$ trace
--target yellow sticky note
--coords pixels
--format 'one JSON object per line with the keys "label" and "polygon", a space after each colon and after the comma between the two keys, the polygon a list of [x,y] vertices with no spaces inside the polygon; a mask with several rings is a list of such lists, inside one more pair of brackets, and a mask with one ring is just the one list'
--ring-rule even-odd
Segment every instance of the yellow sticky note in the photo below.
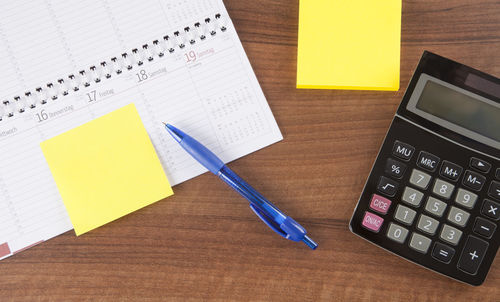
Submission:
{"label": "yellow sticky note", "polygon": [[40,145],[49,166],[74,228],[76,235],[80,235],[173,194],[173,192],[156,153],[134,104],[130,104],[112,112],[43,142]]}
{"label": "yellow sticky note", "polygon": [[297,64],[297,88],[334,89],[379,90],[399,90],[400,60],[401,8],[401,0],[300,0],[299,9],[298,53]]}

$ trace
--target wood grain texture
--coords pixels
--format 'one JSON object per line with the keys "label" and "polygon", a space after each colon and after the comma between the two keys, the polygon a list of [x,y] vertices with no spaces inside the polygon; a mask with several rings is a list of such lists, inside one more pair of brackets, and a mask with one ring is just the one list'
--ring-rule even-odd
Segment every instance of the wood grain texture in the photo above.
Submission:
{"label": "wood grain texture", "polygon": [[287,241],[271,232],[255,217],[244,200],[211,175],[206,174],[175,187],[175,196],[146,208],[78,238],[70,232],[0,262],[0,301],[349,301],[499,301],[500,260],[496,258],[485,284],[475,288],[451,280],[394,256],[351,234],[348,229],[348,222],[383,138],[423,50],[429,50],[500,77],[500,2],[496,0],[418,0],[403,1],[401,67],[401,89],[397,92],[375,92],[295,89],[298,1],[282,0],[224,0],[252,65],[284,136],[283,141],[231,163],[232,168],[303,225],[320,245],[318,250],[310,251],[303,245]]}

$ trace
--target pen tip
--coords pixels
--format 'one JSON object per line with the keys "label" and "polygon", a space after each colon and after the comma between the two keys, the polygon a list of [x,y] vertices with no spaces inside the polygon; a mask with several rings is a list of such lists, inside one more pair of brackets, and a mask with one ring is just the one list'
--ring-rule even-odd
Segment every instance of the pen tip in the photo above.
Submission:
{"label": "pen tip", "polygon": [[180,143],[185,135],[183,132],[171,125],[167,123],[164,123],[166,128],[166,129],[176,141]]}
{"label": "pen tip", "polygon": [[167,123],[163,122],[162,122],[166,127],[167,125]]}
{"label": "pen tip", "polygon": [[305,244],[313,250],[315,250],[318,246],[319,245],[306,235],[304,235],[304,238],[302,240]]}

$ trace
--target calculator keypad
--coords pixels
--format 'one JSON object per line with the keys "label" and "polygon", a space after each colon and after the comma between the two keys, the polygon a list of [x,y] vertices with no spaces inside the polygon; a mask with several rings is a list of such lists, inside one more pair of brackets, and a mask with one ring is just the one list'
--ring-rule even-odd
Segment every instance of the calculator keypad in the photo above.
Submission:
{"label": "calculator keypad", "polygon": [[[421,150],[401,140],[394,140],[391,150],[382,157],[382,165],[373,177],[377,180],[372,186],[367,208],[364,208],[363,221],[359,224],[366,230],[390,243],[385,244],[377,239],[376,243],[408,258],[431,268],[435,265],[449,266],[451,270],[471,275],[477,274],[486,253],[491,246],[490,240],[496,237],[497,225],[496,221],[500,220],[500,169],[478,157],[470,157],[460,161],[454,156],[448,160],[445,155]],[[487,170],[492,172],[494,178],[490,181],[486,174]],[[423,262],[421,256],[428,259]]]}

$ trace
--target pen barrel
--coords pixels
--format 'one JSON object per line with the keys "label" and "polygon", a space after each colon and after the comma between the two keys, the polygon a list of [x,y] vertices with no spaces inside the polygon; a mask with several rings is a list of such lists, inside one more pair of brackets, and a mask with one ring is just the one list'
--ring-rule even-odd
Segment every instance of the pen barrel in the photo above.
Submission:
{"label": "pen barrel", "polygon": [[256,207],[266,214],[277,223],[280,224],[286,219],[286,216],[275,206],[251,186],[242,179],[239,176],[226,166],[224,165],[220,170],[218,174],[219,178],[225,182],[236,191],[241,195],[247,199],[254,207]]}
{"label": "pen barrel", "polygon": [[[197,141],[193,138],[186,134],[181,132],[184,136],[180,143],[181,147],[185,149],[190,155],[211,172],[217,175],[221,169],[225,165],[216,155],[203,145]],[[177,131],[181,131],[177,129]]]}
{"label": "pen barrel", "polygon": [[276,232],[287,239],[294,241],[302,241],[308,245],[312,249],[316,248],[317,244],[306,236],[306,231],[302,226],[289,216],[287,216],[252,187],[226,166],[225,166],[219,171],[218,176],[230,186],[248,200],[250,201],[252,210],[271,228]]}

